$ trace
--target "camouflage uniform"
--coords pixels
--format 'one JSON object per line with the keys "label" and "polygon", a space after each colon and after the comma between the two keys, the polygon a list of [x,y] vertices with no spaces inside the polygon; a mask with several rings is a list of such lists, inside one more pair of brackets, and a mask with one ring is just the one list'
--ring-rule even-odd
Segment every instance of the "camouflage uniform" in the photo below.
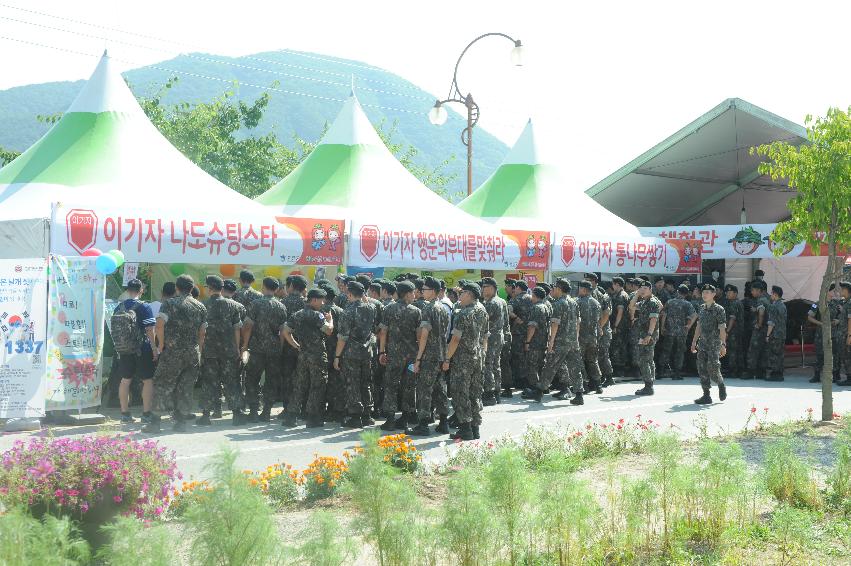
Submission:
{"label": "camouflage uniform", "polygon": [[474,426],[478,426],[481,422],[481,399],[476,397],[476,382],[482,378],[476,376],[481,374],[481,344],[487,333],[487,315],[476,309],[475,304],[463,308],[456,314],[451,335],[459,337],[459,342],[450,365],[450,395],[453,401],[453,407],[459,424],[470,423]]}
{"label": "camouflage uniform", "polygon": [[[637,320],[638,312],[643,301],[640,299],[636,299],[635,308],[635,319],[631,320],[629,330],[628,337],[627,350],[630,361],[630,367],[639,368],[639,351],[638,340],[640,337],[640,330],[637,324]],[[635,296],[636,298],[636,291],[629,294],[630,303]],[[628,312],[628,304],[626,316],[630,316]]]}
{"label": "camouflage uniform", "polygon": [[745,365],[743,355],[744,353],[741,342],[742,338],[742,329],[745,322],[743,303],[740,300],[736,299],[729,302],[725,309],[726,317],[728,322],[734,319],[735,323],[732,328],[727,337],[726,354],[725,358],[727,367],[733,377],[740,377],[741,372]]}
{"label": "camouflage uniform", "polygon": [[430,418],[432,405],[433,392],[439,391],[434,401],[438,415],[444,417],[448,415],[449,410],[444,381],[440,378],[442,361],[446,360],[447,348],[445,334],[449,324],[449,317],[445,309],[437,301],[427,302],[422,310],[420,327],[429,330],[416,381],[416,401],[418,418],[421,422]]}
{"label": "camouflage uniform", "polygon": [[602,335],[598,336],[598,344],[597,349],[598,363],[602,376],[606,381],[613,377],[613,370],[610,352],[612,337],[611,323],[612,324],[611,316],[613,312],[613,305],[610,295],[598,286],[593,289],[593,295],[600,305],[601,309],[600,319],[602,319],[608,312],[609,318],[603,328]]}
{"label": "camouflage uniform", "polygon": [[702,388],[707,389],[711,388],[711,382],[722,385],[723,379],[720,369],[720,355],[721,345],[720,330],[726,327],[726,315],[724,307],[714,302],[711,306],[705,304],[701,306],[698,315],[698,323],[700,327],[700,334],[697,346],[697,359],[698,373]]}
{"label": "camouflage uniform", "polygon": [[513,376],[511,370],[511,358],[512,336],[510,316],[512,308],[507,301],[499,297],[501,302],[501,307],[503,311],[503,344],[501,350],[499,362],[501,378],[501,388],[508,389],[513,386]]}
{"label": "camouflage uniform", "polygon": [[326,391],[328,380],[328,359],[324,332],[329,326],[329,321],[324,313],[306,307],[288,318],[285,326],[293,335],[300,347],[296,369],[296,377],[292,395],[286,408],[287,414],[298,414],[305,404],[307,417],[321,418],[325,411]]}
{"label": "camouflage uniform", "polygon": [[[612,309],[610,320],[610,324],[612,328],[612,337],[610,349],[610,359],[614,370],[622,373],[628,364],[628,358],[627,351],[629,335],[629,319],[628,308],[629,298],[623,290],[614,294],[611,299]],[[615,329],[615,324],[619,307],[622,308],[623,312],[619,326]]]}
{"label": "camouflage uniform", "polygon": [[235,338],[235,332],[242,327],[241,313],[244,309],[240,303],[217,294],[207,300],[205,306],[207,310],[205,343],[202,352],[201,379],[202,396],[201,407],[205,412],[215,410],[219,400],[220,384],[224,382],[224,391],[231,410],[241,410],[244,402],[238,369],[240,353]]}
{"label": "camouflage uniform", "polygon": [[348,297],[345,292],[346,291],[342,291],[338,294],[337,294],[333,300],[333,304],[341,309],[345,310],[348,303]]}
{"label": "camouflage uniform", "polygon": [[505,326],[503,317],[506,310],[503,306],[504,301],[495,294],[490,300],[484,301],[484,306],[488,314],[489,322],[489,328],[493,329],[488,338],[488,347],[484,362],[484,390],[490,392],[498,391],[502,386],[502,380],[500,364],[500,358],[503,346],[503,330]]}
{"label": "camouflage uniform", "polygon": [[690,319],[695,313],[695,309],[690,302],[682,298],[678,297],[668,301],[664,308],[666,318],[665,323],[665,340],[663,344],[662,363],[664,367],[670,365],[672,378],[681,378],[684,355],[686,350],[687,326]]}
{"label": "camouflage uniform", "polygon": [[781,299],[771,303],[768,310],[768,323],[774,327],[768,341],[767,347],[768,353],[768,368],[775,377],[782,377],[784,370],[785,344],[787,325],[787,310],[785,305]]}
{"label": "camouflage uniform", "polygon": [[851,301],[846,300],[843,305],[839,320],[839,324],[837,328],[837,335],[840,348],[842,363],[845,373],[847,379],[851,379],[851,347],[847,343],[847,335],[849,324],[851,324]]}
{"label": "camouflage uniform", "polygon": [[380,409],[383,405],[384,397],[384,383],[385,367],[379,363],[379,356],[377,334],[378,336],[379,326],[383,318],[384,304],[379,300],[369,297],[365,294],[362,300],[373,305],[376,311],[376,316],[373,331],[373,335],[370,346],[371,360],[371,381],[370,386],[375,407]]}
{"label": "camouflage uniform", "polygon": [[334,369],[332,361],[335,357],[339,327],[344,310],[332,302],[327,302],[323,305],[322,312],[326,314],[331,313],[333,319],[334,329],[331,335],[324,335],[326,350],[329,362],[328,367],[328,386],[326,390],[326,395],[328,403],[328,410],[336,416],[341,416],[345,414],[346,406],[345,385],[343,381],[339,370]]}
{"label": "camouflage uniform", "polygon": [[[814,340],[817,360],[816,365],[817,370],[820,374],[824,366],[823,337],[825,328],[827,328],[830,334],[832,342],[833,366],[833,375],[836,376],[840,373],[842,362],[842,348],[844,341],[838,336],[839,321],[844,303],[843,299],[830,299],[828,302],[829,322],[823,326],[817,326],[815,331]],[[818,303],[813,303],[808,314],[817,320],[821,321],[821,317]]]}
{"label": "camouflage uniform", "polygon": [[249,286],[247,287],[243,287],[236,291],[233,296],[233,300],[241,304],[246,309],[248,309],[249,305],[255,300],[262,298],[263,294]]}
{"label": "camouflage uniform", "polygon": [[[478,370],[473,374],[471,384],[471,400],[472,404],[478,407],[480,412],[483,407],[482,401],[484,389],[484,369],[486,354],[486,342],[489,338],[489,318],[488,313],[484,306],[480,301],[476,301],[472,306],[477,324],[480,332],[479,347],[479,363]],[[478,426],[481,422],[481,418],[479,415],[478,419],[474,418],[473,425]]]}
{"label": "camouflage uniform", "polygon": [[562,386],[568,386],[576,393],[583,392],[582,373],[582,367],[583,363],[577,333],[580,323],[580,314],[578,302],[568,295],[564,295],[553,303],[553,314],[549,322],[558,322],[556,333],[553,343],[553,352],[548,354],[539,379],[533,386],[542,391],[547,391],[556,376],[562,372],[566,372],[567,376]]}
{"label": "camouflage uniform", "polygon": [[266,376],[263,388],[263,399],[265,405],[271,406],[275,398],[274,389],[272,384],[281,376],[281,354],[280,333],[287,319],[287,311],[281,302],[270,296],[265,296],[252,302],[248,309],[246,323],[252,322],[253,326],[249,345],[250,355],[246,370],[245,390],[246,404],[256,411],[260,401],[260,381],[262,373]]}
{"label": "camouflage uniform", "polygon": [[[290,405],[289,401],[293,394],[297,379],[296,369],[299,357],[299,352],[295,350],[292,346],[285,342],[282,347],[280,380],[276,383],[275,396],[271,404],[267,401],[269,408],[274,401],[281,400],[286,407]],[[300,292],[295,291],[290,293],[281,301],[286,309],[288,320],[307,306],[306,300]]]}
{"label": "camouflage uniform", "polygon": [[541,373],[544,367],[549,332],[548,323],[548,310],[545,304],[545,299],[533,305],[529,318],[527,326],[534,326],[536,329],[531,341],[528,345],[527,360],[527,377],[530,388],[534,388],[538,384],[542,382]]}
{"label": "camouflage uniform", "polygon": [[373,406],[370,385],[372,376],[371,368],[376,312],[375,306],[364,298],[348,302],[341,321],[338,339],[345,342],[340,363],[341,373],[346,387],[347,411],[350,416],[368,417]]}
{"label": "camouflage uniform", "polygon": [[413,375],[406,369],[416,358],[418,349],[417,334],[422,318],[420,309],[410,304],[400,301],[391,304],[384,310],[379,328],[386,330],[387,335],[385,341],[387,364],[384,368],[384,397],[382,407],[385,416],[396,414],[401,385],[402,397],[402,413],[416,412],[416,382]]}
{"label": "camouflage uniform", "polygon": [[583,379],[591,383],[594,389],[600,384],[600,372],[597,351],[600,313],[600,304],[592,295],[578,297],[577,300],[580,318],[579,333],[579,345],[583,363]]}
{"label": "camouflage uniform", "polygon": [[659,325],[658,320],[662,307],[660,300],[653,295],[640,303],[636,311],[636,322],[638,341],[649,335],[649,327],[651,318],[655,318],[657,322],[648,345],[638,345],[638,362],[641,377],[646,385],[651,385],[655,382],[656,370],[654,358],[654,349],[659,337]]}
{"label": "camouflage uniform", "polygon": [[188,295],[178,295],[163,302],[157,317],[164,320],[164,348],[157,365],[154,376],[154,406],[160,411],[171,411],[177,414],[187,414],[191,412],[190,396],[197,378],[200,361],[199,332],[206,320],[206,309],[203,304]]}
{"label": "camouflage uniform", "polygon": [[[766,367],[767,359],[766,339],[769,303],[769,299],[763,295],[758,299],[754,301],[753,310],[753,327],[748,352],[748,368],[751,374],[755,377],[764,377]],[[762,326],[758,327],[760,311],[764,314]]]}
{"label": "camouflage uniform", "polygon": [[526,358],[524,348],[528,319],[532,308],[531,298],[528,293],[522,293],[514,297],[510,303],[513,312],[518,318],[512,324],[511,363],[511,370],[514,386],[520,388],[525,387],[527,382],[526,375]]}

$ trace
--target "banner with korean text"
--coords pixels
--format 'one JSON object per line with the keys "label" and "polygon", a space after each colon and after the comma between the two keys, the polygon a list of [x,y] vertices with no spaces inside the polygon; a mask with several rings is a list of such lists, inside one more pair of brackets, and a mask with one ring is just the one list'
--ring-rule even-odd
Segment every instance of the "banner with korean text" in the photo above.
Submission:
{"label": "banner with korean text", "polygon": [[44,416],[44,393],[41,382],[45,372],[46,347],[47,277],[47,260],[43,258],[33,259],[0,259],[0,419],[37,417]]}
{"label": "banner with korean text", "polygon": [[54,207],[51,246],[53,253],[66,256],[79,255],[92,248],[108,251],[116,249],[123,252],[127,262],[202,264],[286,265],[338,265],[342,263],[344,244],[343,232],[344,222],[339,219],[292,218],[276,215],[272,210],[266,212],[260,207],[246,211],[237,210],[227,211],[206,210],[190,211],[136,208],[109,208],[88,204],[84,206],[63,203]]}
{"label": "banner with korean text", "polygon": [[368,223],[352,220],[349,262],[354,265],[369,267],[405,267],[438,270],[469,269],[484,269],[501,270],[530,269],[545,270],[549,263],[551,236],[548,231],[502,230],[495,228],[482,232],[446,229],[436,220],[432,230],[413,229],[393,223]]}
{"label": "banner with korean text", "polygon": [[79,409],[100,405],[102,386],[102,365],[104,317],[105,276],[96,270],[94,258],[65,257],[50,255],[49,282],[50,281],[47,344],[47,368],[44,384],[45,408],[49,410]]}

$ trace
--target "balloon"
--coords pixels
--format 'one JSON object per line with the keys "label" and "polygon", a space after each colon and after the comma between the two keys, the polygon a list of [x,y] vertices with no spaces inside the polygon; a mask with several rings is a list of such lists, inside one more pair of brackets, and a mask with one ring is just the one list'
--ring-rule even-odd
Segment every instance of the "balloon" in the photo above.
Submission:
{"label": "balloon", "polygon": [[111,255],[115,260],[117,268],[124,264],[125,260],[124,253],[119,250],[112,250],[108,252],[107,251],[106,255]]}
{"label": "balloon", "polygon": [[179,263],[175,263],[170,265],[170,273],[176,277],[181,275],[185,273],[186,268],[185,264]]}
{"label": "balloon", "polygon": [[316,267],[308,267],[307,272],[308,273],[307,277],[308,281],[315,281]]}
{"label": "balloon", "polygon": [[92,247],[94,248],[88,248],[90,249],[84,251],[81,255],[85,257],[96,257],[101,256],[103,252],[97,248]]}
{"label": "balloon", "polygon": [[264,271],[266,276],[278,278],[281,278],[283,274],[283,269],[278,266],[269,266]]}
{"label": "balloon", "polygon": [[236,272],[236,265],[222,264],[219,270],[222,276],[227,277],[233,277]]}
{"label": "balloon", "polygon": [[105,275],[108,275],[114,273],[118,267],[116,260],[112,255],[107,254],[103,254],[98,256],[96,260],[96,267],[99,272]]}

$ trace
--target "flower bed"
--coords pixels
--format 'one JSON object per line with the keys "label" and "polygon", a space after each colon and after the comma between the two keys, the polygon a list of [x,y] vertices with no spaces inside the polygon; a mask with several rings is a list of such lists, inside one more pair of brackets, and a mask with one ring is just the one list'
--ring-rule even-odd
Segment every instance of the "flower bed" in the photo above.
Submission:
{"label": "flower bed", "polygon": [[384,461],[407,472],[414,472],[418,467],[421,462],[422,458],[413,442],[411,438],[405,434],[398,434],[396,435],[388,435],[380,437],[378,441],[378,446],[385,452]]}

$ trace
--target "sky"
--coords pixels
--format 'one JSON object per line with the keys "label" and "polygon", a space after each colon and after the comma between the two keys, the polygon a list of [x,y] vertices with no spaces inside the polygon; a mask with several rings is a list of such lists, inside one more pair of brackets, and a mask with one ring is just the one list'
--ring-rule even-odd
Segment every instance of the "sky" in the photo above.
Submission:
{"label": "sky", "polygon": [[[522,41],[525,47],[524,67],[511,66],[511,42],[502,38],[485,38],[465,54],[458,77],[461,88],[472,93],[482,110],[479,125],[511,145],[531,117],[542,156],[565,170],[573,189],[584,190],[729,97],[738,97],[802,125],[806,114],[821,115],[831,106],[851,106],[851,75],[848,71],[850,2],[769,1],[517,2],[469,0],[463,3],[405,2],[380,0],[303,2],[213,2],[149,0],[143,3],[96,0],[0,0],[0,89],[32,83],[88,78],[105,46],[127,69],[168,59],[182,52],[202,51],[231,56],[286,49],[350,58],[387,69],[441,97],[448,91],[456,59],[470,40],[487,32],[502,32]],[[447,149],[447,154],[461,152],[460,147]],[[430,107],[423,107],[424,122]]]}

